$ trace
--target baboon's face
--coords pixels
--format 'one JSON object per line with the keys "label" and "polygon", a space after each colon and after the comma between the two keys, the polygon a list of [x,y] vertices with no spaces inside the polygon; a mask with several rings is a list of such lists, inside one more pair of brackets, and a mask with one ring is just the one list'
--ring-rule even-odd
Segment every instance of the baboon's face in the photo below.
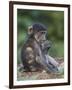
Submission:
{"label": "baboon's face", "polygon": [[40,32],[36,32],[35,37],[38,42],[42,42],[46,40],[46,31],[38,31]]}
{"label": "baboon's face", "polygon": [[51,47],[52,43],[48,40],[46,38],[47,31],[39,31],[41,32],[37,32],[35,35],[36,40],[40,43],[39,44],[41,47],[44,53],[47,54],[50,47]]}

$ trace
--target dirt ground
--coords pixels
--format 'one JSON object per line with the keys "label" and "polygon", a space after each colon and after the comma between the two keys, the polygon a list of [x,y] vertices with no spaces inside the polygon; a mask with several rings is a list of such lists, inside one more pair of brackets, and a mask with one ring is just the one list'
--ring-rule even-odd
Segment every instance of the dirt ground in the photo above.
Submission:
{"label": "dirt ground", "polygon": [[[57,79],[65,77],[64,76],[64,72],[54,73],[48,73],[44,71],[32,72],[24,72],[19,70],[19,66],[21,65],[18,65],[17,75],[17,79],[18,81],[27,80],[40,80],[44,79],[42,80],[47,79]],[[63,67],[64,66],[63,61],[64,63],[64,59],[62,58],[55,58],[59,64],[60,67]]]}

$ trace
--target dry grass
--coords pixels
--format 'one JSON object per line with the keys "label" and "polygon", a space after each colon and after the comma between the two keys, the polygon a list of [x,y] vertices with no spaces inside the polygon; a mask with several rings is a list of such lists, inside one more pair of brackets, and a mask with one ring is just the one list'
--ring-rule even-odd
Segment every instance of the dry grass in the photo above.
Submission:
{"label": "dry grass", "polygon": [[[56,79],[59,78],[57,79],[62,78],[64,77],[64,73],[63,72],[57,73],[46,73],[45,71],[31,72],[25,72],[18,70],[17,71],[17,80],[21,81],[19,80],[23,81],[21,80],[40,80],[44,79],[42,80],[47,79]],[[65,61],[64,60],[63,58],[55,58],[58,62],[61,67],[62,67],[63,64],[61,64]],[[19,66],[18,67],[19,69]]]}

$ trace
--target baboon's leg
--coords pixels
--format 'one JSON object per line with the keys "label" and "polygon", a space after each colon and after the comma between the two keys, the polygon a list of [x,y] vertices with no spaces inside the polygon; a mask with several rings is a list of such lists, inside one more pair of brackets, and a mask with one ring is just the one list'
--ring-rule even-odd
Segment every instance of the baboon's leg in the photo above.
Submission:
{"label": "baboon's leg", "polygon": [[58,62],[52,57],[48,55],[44,55],[46,56],[46,60],[48,68],[50,72],[58,72],[59,71],[58,68]]}

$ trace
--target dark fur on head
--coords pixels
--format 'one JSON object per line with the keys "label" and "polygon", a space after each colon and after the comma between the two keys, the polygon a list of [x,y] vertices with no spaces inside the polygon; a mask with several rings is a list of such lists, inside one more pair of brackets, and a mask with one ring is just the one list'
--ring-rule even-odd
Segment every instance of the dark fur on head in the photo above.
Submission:
{"label": "dark fur on head", "polygon": [[32,25],[33,29],[33,30],[40,31],[46,31],[47,29],[43,24],[39,23],[36,23]]}

